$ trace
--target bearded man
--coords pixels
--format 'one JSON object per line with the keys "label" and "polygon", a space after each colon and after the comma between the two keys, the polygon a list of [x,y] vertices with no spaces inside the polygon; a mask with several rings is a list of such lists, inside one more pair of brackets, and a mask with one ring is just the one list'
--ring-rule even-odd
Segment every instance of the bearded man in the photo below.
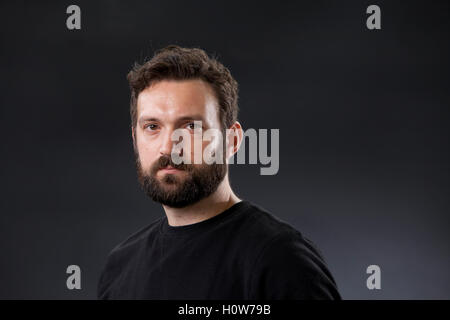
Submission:
{"label": "bearded man", "polygon": [[[243,138],[243,130],[238,120],[238,84],[225,66],[199,48],[185,48],[172,45],[158,51],[150,60],[133,68],[128,75],[131,92],[130,108],[132,137],[135,154],[138,180],[144,192],[152,199],[162,205],[165,215],[143,228],[115,247],[109,255],[98,285],[98,299],[174,299],[178,300],[207,299],[221,300],[290,299],[341,299],[336,284],[321,255],[313,243],[291,225],[249,200],[239,198],[231,189],[228,173],[228,161],[238,150]],[[194,149],[195,142],[200,144],[202,150],[210,149],[220,160],[212,163],[203,161],[184,162],[174,161],[174,155],[188,155],[198,159]],[[178,129],[188,134],[182,139],[193,143],[185,144],[181,151],[175,151],[173,135]],[[195,132],[210,129],[222,132],[221,138],[208,140],[196,137]]]}

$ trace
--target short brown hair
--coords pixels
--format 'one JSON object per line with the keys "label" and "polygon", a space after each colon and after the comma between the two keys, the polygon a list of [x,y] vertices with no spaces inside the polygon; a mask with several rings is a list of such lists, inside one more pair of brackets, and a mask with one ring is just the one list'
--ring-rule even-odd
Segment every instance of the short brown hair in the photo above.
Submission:
{"label": "short brown hair", "polygon": [[175,45],[170,45],[157,51],[151,59],[142,64],[136,63],[127,76],[131,90],[130,109],[131,122],[132,128],[135,128],[137,123],[137,99],[139,94],[145,89],[153,83],[163,80],[178,80],[199,79],[203,80],[211,85],[216,95],[219,106],[219,117],[222,127],[222,131],[228,128],[237,120],[238,110],[238,84],[231,74],[229,70],[215,58],[209,56],[204,50],[197,48],[185,48]]}

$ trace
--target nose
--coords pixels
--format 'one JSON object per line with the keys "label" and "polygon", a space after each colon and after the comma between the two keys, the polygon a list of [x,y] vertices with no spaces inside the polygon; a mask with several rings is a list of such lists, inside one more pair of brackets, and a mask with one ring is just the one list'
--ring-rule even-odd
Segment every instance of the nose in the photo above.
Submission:
{"label": "nose", "polygon": [[167,129],[163,134],[161,138],[162,139],[159,152],[160,152],[161,155],[171,155],[172,150],[173,146],[173,143],[171,139],[172,133],[174,131]]}

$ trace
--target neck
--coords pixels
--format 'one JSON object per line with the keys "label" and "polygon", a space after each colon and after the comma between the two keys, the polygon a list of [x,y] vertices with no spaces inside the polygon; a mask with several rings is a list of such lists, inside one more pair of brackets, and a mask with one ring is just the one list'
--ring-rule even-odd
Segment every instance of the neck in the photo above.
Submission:
{"label": "neck", "polygon": [[168,220],[169,226],[182,226],[200,222],[209,219],[216,215],[221,213],[233,205],[241,200],[233,192],[229,184],[228,176],[227,174],[216,191],[209,196],[197,202],[182,208],[174,208],[163,205]]}

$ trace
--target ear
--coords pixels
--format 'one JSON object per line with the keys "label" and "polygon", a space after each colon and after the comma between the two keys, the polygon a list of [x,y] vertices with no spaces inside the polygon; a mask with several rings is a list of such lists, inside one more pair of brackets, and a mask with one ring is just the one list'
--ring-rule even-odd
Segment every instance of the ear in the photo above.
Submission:
{"label": "ear", "polygon": [[234,155],[239,149],[242,142],[243,136],[243,130],[241,125],[237,120],[226,132],[227,138],[226,155],[227,159],[228,159]]}
{"label": "ear", "polygon": [[135,152],[137,152],[136,138],[135,129],[132,125],[131,129],[132,135],[133,149],[134,147]]}

